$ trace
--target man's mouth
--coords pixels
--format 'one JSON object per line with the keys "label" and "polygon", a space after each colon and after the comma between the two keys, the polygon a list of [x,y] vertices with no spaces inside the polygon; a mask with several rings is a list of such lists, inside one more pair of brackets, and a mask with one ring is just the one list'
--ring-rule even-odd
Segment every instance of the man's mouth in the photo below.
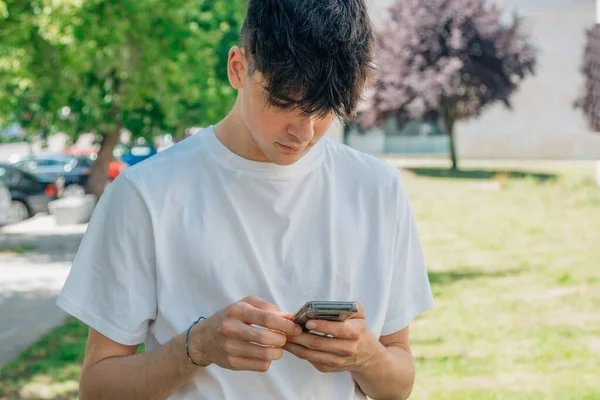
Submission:
{"label": "man's mouth", "polygon": [[276,142],[277,144],[284,152],[292,154],[298,153],[300,152],[302,148],[297,146],[287,145]]}

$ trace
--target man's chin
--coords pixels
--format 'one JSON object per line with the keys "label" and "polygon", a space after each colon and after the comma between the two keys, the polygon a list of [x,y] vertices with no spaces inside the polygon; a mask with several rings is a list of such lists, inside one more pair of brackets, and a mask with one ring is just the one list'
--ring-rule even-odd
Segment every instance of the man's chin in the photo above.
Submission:
{"label": "man's chin", "polygon": [[297,154],[291,154],[281,153],[277,154],[272,157],[270,157],[270,161],[274,164],[282,166],[287,166],[291,165],[295,163],[301,158],[305,155],[304,151],[303,153]]}

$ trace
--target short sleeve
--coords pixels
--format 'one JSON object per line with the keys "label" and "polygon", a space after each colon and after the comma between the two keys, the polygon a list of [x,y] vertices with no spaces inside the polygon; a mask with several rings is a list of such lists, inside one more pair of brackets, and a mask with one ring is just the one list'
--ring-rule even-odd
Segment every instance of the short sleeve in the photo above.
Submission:
{"label": "short sleeve", "polygon": [[423,252],[413,212],[406,191],[402,189],[399,201],[399,209],[397,215],[392,256],[391,288],[388,309],[382,331],[382,336],[393,334],[407,327],[415,317],[431,308],[434,303],[425,263]]}
{"label": "short sleeve", "polygon": [[112,340],[125,345],[134,345],[144,342],[150,321],[156,318],[157,303],[156,288],[155,249],[152,221],[148,208],[139,192],[125,175],[120,175],[107,189],[101,197],[95,209],[65,284],[57,299],[57,305],[68,313]]}

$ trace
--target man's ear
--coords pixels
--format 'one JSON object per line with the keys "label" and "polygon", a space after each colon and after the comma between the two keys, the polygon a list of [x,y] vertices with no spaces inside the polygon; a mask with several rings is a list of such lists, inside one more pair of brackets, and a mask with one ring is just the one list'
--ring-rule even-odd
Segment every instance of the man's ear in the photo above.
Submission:
{"label": "man's ear", "polygon": [[243,49],[235,46],[230,49],[228,56],[228,77],[231,85],[235,88],[239,90],[243,87],[244,78],[248,73],[248,62]]}

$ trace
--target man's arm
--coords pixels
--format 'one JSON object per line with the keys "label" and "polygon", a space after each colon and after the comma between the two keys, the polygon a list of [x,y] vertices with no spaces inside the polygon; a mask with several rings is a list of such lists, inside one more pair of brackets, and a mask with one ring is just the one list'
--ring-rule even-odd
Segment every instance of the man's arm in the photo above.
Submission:
{"label": "man's arm", "polygon": [[165,345],[152,351],[140,354],[135,354],[138,346],[126,346],[113,341],[93,329],[90,329],[80,383],[80,396],[81,400],[92,399],[128,398],[133,399],[166,399],[186,383],[199,368],[188,361],[185,352],[185,335],[178,336]]}
{"label": "man's arm", "polygon": [[405,400],[410,396],[414,381],[415,371],[409,344],[408,327],[394,334],[385,336],[379,339],[368,330],[362,307],[359,304],[359,312],[352,318],[344,322],[317,320],[308,321],[306,327],[311,330],[333,336],[325,337],[309,333],[304,333],[289,338],[283,348],[301,359],[307,360],[318,370],[324,373],[346,371],[350,372],[364,393],[375,400]]}
{"label": "man's arm", "polygon": [[[182,333],[163,346],[142,354],[135,354],[138,346],[126,346],[115,342],[91,328],[80,382],[80,399],[144,399],[159,400],[166,399],[184,385],[193,375],[203,368],[192,364],[188,359],[185,350],[186,333]],[[281,359],[286,339],[302,332],[301,328],[289,320],[289,316],[283,316],[277,307],[257,297],[250,296],[216,313],[206,320],[194,326],[190,331],[189,346],[191,359],[198,364],[206,366],[212,364],[231,370],[267,371],[273,360]],[[256,325],[268,329],[261,329],[251,325]]]}
{"label": "man's arm", "polygon": [[382,337],[380,340],[380,351],[376,352],[373,358],[360,369],[351,373],[358,384],[362,391],[370,397],[377,400],[401,400],[408,399],[412,391],[415,377],[415,371],[413,359],[409,344],[409,334],[408,327],[394,334]]}

